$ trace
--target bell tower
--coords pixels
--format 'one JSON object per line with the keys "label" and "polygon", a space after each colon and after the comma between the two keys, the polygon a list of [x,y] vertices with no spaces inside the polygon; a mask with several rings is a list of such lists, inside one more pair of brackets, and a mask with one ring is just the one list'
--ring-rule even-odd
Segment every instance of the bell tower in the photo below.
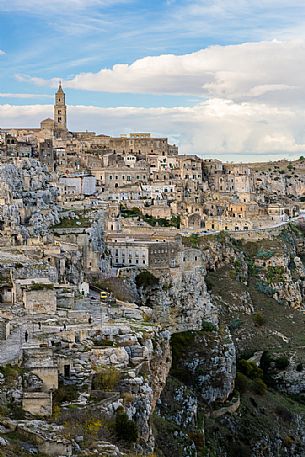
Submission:
{"label": "bell tower", "polygon": [[63,130],[67,130],[67,110],[65,102],[65,94],[62,88],[61,82],[60,81],[58,90],[55,95],[54,116],[54,128],[57,129]]}

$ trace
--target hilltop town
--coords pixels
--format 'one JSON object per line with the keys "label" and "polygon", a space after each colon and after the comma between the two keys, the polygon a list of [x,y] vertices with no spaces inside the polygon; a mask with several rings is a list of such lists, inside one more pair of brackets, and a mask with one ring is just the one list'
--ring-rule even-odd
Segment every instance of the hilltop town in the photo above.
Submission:
{"label": "hilltop town", "polygon": [[[236,355],[250,347],[256,353],[267,348],[252,343],[266,323],[258,323],[264,296],[283,307],[292,321],[286,335],[280,325],[271,329],[272,349],[294,351],[303,345],[292,341],[303,332],[297,326],[304,307],[305,285],[303,214],[305,207],[305,160],[244,164],[225,163],[195,155],[183,155],[165,138],[156,138],[147,133],[132,133],[115,137],[89,132],[69,132],[65,95],[61,83],[55,95],[54,118],[43,119],[39,128],[0,128],[0,455],[80,456],[114,456],[150,454],[159,448],[161,456],[169,456],[181,448],[181,456],[231,455],[223,443],[216,454],[199,454],[210,443],[198,418],[198,410],[208,404],[208,417],[216,418],[237,411],[241,403],[240,392],[236,395]],[[201,340],[195,371],[200,367],[200,396],[192,394],[175,359],[196,338]],[[276,373],[282,391],[297,394],[293,376]],[[274,455],[273,443],[257,439],[257,455]],[[164,389],[166,385],[182,409],[172,414]],[[178,344],[175,351],[171,351],[171,337],[197,331]],[[295,374],[303,356],[299,352],[287,366]],[[305,455],[290,443],[289,456]],[[237,323],[240,313],[248,320],[243,328]],[[169,372],[182,385],[169,385]],[[170,447],[161,433],[178,441]],[[220,285],[233,290],[230,300]],[[202,346],[208,349],[200,363]],[[192,370],[189,360],[183,369]],[[264,444],[270,453],[261,454]],[[164,423],[175,425],[165,431]]]}

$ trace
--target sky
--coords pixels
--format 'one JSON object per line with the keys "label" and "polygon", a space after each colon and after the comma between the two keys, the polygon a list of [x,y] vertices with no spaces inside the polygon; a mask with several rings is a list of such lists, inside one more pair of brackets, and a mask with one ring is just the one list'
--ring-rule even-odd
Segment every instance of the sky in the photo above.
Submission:
{"label": "sky", "polygon": [[0,0],[0,127],[37,127],[42,119],[53,116],[54,93],[60,79],[65,90],[68,107],[68,126],[71,131],[88,130],[116,136],[131,132],[150,132],[155,136],[168,137],[170,142],[178,145],[181,153],[238,162],[273,160],[281,158],[293,159],[305,154],[305,0],[48,0]]}

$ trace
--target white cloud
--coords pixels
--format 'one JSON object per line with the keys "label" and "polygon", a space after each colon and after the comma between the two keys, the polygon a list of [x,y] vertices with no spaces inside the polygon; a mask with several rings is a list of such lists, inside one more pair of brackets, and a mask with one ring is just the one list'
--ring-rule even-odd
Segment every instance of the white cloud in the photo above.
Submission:
{"label": "white cloud", "polygon": [[[76,89],[107,92],[191,95],[222,98],[239,101],[254,99],[258,101],[274,103],[300,103],[305,95],[305,41],[298,41],[284,42],[275,41],[223,46],[213,46],[187,55],[163,55],[139,59],[129,65],[125,64],[114,65],[112,69],[103,69],[96,73],[82,73],[64,82],[65,87]],[[21,80],[30,81],[38,85],[57,85],[58,77],[50,81],[35,77],[21,76]]]}
{"label": "white cloud", "polygon": [[4,52],[6,51],[4,51],[0,49],[0,56],[7,54]]}
{"label": "white cloud", "polygon": [[53,98],[53,96],[52,95],[42,94],[21,93],[1,93],[0,91],[0,98],[13,98],[22,99],[41,98]]}
{"label": "white cloud", "polygon": [[[70,128],[74,130],[86,129],[104,133],[117,134],[132,131],[149,131],[169,138],[173,142],[178,142],[182,153],[193,153],[237,160],[279,158],[285,156],[293,157],[305,152],[305,80],[303,76],[305,69],[305,42],[299,40],[286,42],[274,41],[225,46],[215,46],[185,55],[164,55],[142,58],[129,65],[116,65],[111,69],[103,69],[96,73],[85,73],[77,75],[64,83],[65,87],[92,91],[187,95],[201,97],[202,102],[186,107],[164,108],[139,108],[133,107],[103,108],[88,106],[69,106],[69,118]],[[15,122],[24,123],[21,119],[35,119],[36,125],[41,118],[50,116],[51,110],[38,118],[33,115],[35,108],[28,113],[25,108],[11,107],[11,112],[16,114]],[[57,86],[58,78],[48,81],[37,77],[19,76],[20,80],[34,83],[41,86]],[[7,123],[11,124],[12,117],[2,117],[0,108],[0,124]]]}
{"label": "white cloud", "polygon": [[71,12],[77,10],[83,10],[91,7],[104,6],[110,6],[114,4],[123,3],[127,0],[53,0],[49,1],[33,0],[11,0],[9,3],[5,0],[0,0],[0,7],[2,11],[27,11],[33,14],[37,14],[45,12],[57,12],[59,15],[63,12]]}
{"label": "white cloud", "polygon": [[[103,108],[91,106],[70,106],[68,110],[69,126],[72,130],[94,130],[98,133],[103,133],[117,135],[134,131],[150,131],[155,134],[170,138],[170,141],[178,143],[182,153],[195,153],[207,157],[217,157],[227,160],[236,160],[240,161],[273,159],[285,156],[292,158],[305,153],[305,109],[292,110],[284,107],[280,108],[260,103],[236,103],[232,101],[217,99],[211,99],[191,107],[161,108],[139,108],[131,107]],[[52,106],[46,105],[18,106],[10,105],[0,105],[0,127],[23,126],[38,126],[41,120],[52,115]]]}

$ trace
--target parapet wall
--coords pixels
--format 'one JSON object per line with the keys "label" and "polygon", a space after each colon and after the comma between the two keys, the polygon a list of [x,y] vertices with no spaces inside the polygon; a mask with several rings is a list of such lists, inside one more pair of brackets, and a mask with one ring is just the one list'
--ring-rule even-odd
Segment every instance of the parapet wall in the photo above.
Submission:
{"label": "parapet wall", "polygon": [[265,239],[271,239],[275,237],[280,235],[281,232],[287,228],[287,225],[282,225],[284,226],[269,228],[252,230],[246,231],[242,231],[230,232],[230,236],[233,238],[241,240],[252,241],[257,241]]}

